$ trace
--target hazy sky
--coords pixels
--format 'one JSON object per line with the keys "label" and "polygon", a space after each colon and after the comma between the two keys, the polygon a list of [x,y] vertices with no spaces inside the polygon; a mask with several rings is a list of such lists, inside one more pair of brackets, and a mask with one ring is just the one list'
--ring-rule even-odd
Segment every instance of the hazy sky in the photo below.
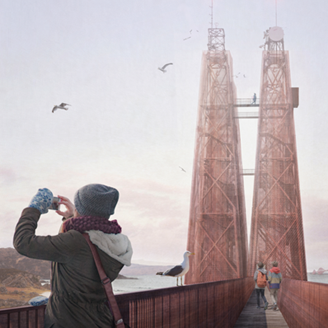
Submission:
{"label": "hazy sky", "polygon": [[[135,263],[141,260],[157,262],[179,263],[186,248],[189,217],[189,206],[201,61],[202,51],[207,50],[207,31],[210,20],[210,0],[23,0],[0,0],[0,159],[0,193],[1,205],[0,228],[0,247],[12,247],[12,236],[21,211],[26,207],[39,188],[47,187],[55,194],[64,195],[72,199],[76,190],[87,183],[103,183],[117,188],[120,192],[120,199],[113,219],[117,219],[133,244]],[[295,121],[306,252],[308,269],[328,268],[328,186],[327,103],[327,57],[328,3],[324,1],[277,0],[277,25],[284,29],[286,50],[290,52],[292,86],[300,87],[300,106],[295,111]],[[234,72],[242,72],[247,78],[236,78],[237,98],[251,97],[255,91],[259,95],[263,31],[275,25],[275,0],[214,0],[214,22],[225,29],[227,50],[231,51]],[[240,120],[244,169],[255,168],[255,155],[257,120]],[[56,213],[41,216],[37,234],[57,234],[61,219]],[[248,224],[250,219],[254,177],[244,177]],[[69,111],[50,112],[54,105],[63,102],[71,104]],[[173,63],[164,74],[157,68],[169,62]]]}

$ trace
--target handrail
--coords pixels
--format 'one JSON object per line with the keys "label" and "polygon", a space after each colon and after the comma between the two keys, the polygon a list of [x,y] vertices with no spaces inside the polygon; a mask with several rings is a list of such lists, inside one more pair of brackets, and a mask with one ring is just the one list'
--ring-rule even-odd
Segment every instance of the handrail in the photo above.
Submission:
{"label": "handrail", "polygon": [[[197,328],[202,327],[220,327],[221,325],[233,327],[246,303],[254,288],[254,282],[252,277],[198,284],[122,294],[116,295],[116,299],[120,309],[124,321],[133,328],[155,328],[168,327],[172,328],[179,327]],[[0,309],[0,328],[41,328],[44,324],[44,313],[45,305],[37,307],[28,306],[9,309]]]}
{"label": "handrail", "polygon": [[42,305],[40,306],[24,306],[5,309],[0,309],[0,328],[42,328],[44,327],[44,314],[46,305]]}
{"label": "handrail", "polygon": [[234,118],[245,119],[259,118],[259,112],[237,112],[235,116],[234,117]]}
{"label": "handrail", "polygon": [[228,326],[233,327],[246,303],[254,288],[254,282],[253,277],[197,284],[133,293],[116,295],[116,298],[122,314],[124,321],[132,327],[152,328],[171,327],[169,328],[180,327],[196,328],[203,327],[215,327]]}
{"label": "handrail", "polygon": [[278,305],[287,323],[289,328],[327,327],[328,321],[328,284],[318,283],[292,279],[287,278],[283,278],[280,290],[278,294]]}
{"label": "handrail", "polygon": [[255,175],[255,169],[244,169],[241,171],[241,175]]}
{"label": "handrail", "polygon": [[255,98],[238,98],[235,100],[234,107],[258,107],[260,103],[260,99],[258,98],[257,97],[254,102],[254,99]]}

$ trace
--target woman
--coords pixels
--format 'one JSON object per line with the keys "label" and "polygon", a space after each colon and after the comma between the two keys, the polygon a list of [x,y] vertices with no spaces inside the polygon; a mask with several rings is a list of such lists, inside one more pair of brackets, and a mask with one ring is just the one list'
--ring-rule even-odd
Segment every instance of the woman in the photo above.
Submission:
{"label": "woman", "polygon": [[31,258],[46,260],[52,261],[52,268],[51,283],[52,291],[45,311],[45,328],[92,327],[114,327],[113,318],[106,303],[107,299],[96,268],[90,248],[82,233],[87,232],[92,242],[96,246],[105,271],[112,282],[124,265],[131,265],[132,248],[128,237],[120,233],[121,229],[116,220],[108,221],[109,217],[113,214],[119,195],[118,191],[114,188],[99,184],[91,184],[83,187],[76,192],[73,205],[68,198],[59,195],[60,203],[66,207],[65,213],[57,209],[57,213],[63,216],[63,223],[59,234],[55,236],[36,236],[35,231],[41,215],[47,213],[53,197],[52,192],[47,189],[39,189],[38,193],[34,196],[28,208],[24,209],[15,230],[14,241],[14,247],[21,254]]}

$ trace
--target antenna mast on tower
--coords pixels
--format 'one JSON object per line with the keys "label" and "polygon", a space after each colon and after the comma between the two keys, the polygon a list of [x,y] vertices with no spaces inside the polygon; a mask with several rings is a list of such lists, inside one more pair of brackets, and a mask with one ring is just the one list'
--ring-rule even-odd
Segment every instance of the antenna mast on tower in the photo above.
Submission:
{"label": "antenna mast on tower", "polygon": [[213,0],[211,0],[211,7],[210,5],[211,11],[211,15],[210,13],[211,19],[211,26],[208,30],[208,50],[217,52],[218,51],[222,53],[223,54],[225,50],[225,33],[223,28],[213,28]]}
{"label": "antenna mast on tower", "polygon": [[213,0],[211,2],[211,7],[210,5],[211,11],[211,15],[210,13],[211,19],[211,28],[213,28]]}

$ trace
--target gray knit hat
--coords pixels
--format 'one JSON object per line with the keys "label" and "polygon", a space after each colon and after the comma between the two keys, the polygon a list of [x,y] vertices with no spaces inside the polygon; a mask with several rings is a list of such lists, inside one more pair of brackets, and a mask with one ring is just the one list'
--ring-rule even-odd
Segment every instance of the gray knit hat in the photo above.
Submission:
{"label": "gray knit hat", "polygon": [[119,192],[114,188],[100,184],[90,184],[81,188],[77,191],[75,195],[74,200],[75,207],[79,214],[83,216],[94,216],[98,217],[107,218],[114,213],[114,210],[119,198]]}

